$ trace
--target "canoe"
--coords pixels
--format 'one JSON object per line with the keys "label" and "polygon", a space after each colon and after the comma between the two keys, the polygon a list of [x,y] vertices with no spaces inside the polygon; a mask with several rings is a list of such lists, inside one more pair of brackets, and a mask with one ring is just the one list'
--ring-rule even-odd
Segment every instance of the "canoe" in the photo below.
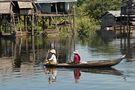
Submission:
{"label": "canoe", "polygon": [[79,64],[70,64],[66,63],[52,64],[44,64],[44,66],[49,67],[59,67],[72,68],[93,68],[91,67],[96,68],[97,66],[97,68],[101,67],[99,68],[103,67],[101,68],[105,67],[109,67],[119,64],[125,57],[125,55],[124,55],[119,58],[112,60],[99,60],[87,61],[83,63],[83,62]]}

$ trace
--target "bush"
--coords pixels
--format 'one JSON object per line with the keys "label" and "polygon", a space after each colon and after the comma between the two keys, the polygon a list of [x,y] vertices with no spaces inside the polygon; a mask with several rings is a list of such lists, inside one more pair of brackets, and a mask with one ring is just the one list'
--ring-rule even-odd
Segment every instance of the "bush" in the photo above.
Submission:
{"label": "bush", "polygon": [[83,19],[78,19],[77,24],[77,33],[79,37],[88,37],[94,34],[97,28],[97,22],[93,19],[91,19],[87,17],[83,17]]}

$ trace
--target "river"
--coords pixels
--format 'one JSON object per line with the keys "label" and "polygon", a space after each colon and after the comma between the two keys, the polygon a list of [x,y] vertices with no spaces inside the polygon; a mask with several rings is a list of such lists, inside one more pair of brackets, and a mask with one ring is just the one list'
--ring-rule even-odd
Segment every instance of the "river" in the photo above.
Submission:
{"label": "river", "polygon": [[[99,37],[95,37],[87,39],[81,39],[68,37],[64,38],[57,37],[47,38],[43,38],[40,36],[36,37],[32,37],[18,38],[15,40],[3,39],[2,37],[0,40],[0,90],[76,90],[130,90],[134,90],[135,86],[134,87],[135,79],[135,63],[134,59],[135,55],[134,50],[135,46],[135,40],[131,38],[130,45],[125,43],[126,40],[115,39],[109,42],[107,42],[103,40]],[[92,60],[99,60],[106,59],[106,60],[118,58],[124,54],[127,54],[127,58],[117,65],[112,67],[111,69],[90,69],[68,68],[47,68],[43,66],[44,59],[46,58],[47,52],[49,48],[55,48],[57,51],[57,58],[59,58],[59,62],[68,62],[68,60],[72,60],[74,50],[77,49],[81,57],[81,61]]]}

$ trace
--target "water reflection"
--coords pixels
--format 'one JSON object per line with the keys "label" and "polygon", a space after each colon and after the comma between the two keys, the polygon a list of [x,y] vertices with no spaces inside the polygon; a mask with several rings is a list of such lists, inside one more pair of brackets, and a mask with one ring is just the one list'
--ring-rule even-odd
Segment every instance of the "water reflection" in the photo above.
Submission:
{"label": "water reflection", "polygon": [[74,75],[75,83],[79,83],[79,78],[80,80],[81,73],[79,68],[75,68],[74,71]]}
{"label": "water reflection", "polygon": [[[58,72],[57,70],[58,68],[49,67],[51,68],[47,67],[49,68],[44,68],[45,73],[48,77],[48,83],[51,84],[57,81],[56,79],[57,77],[57,72]],[[69,69],[64,69],[68,71],[73,71],[73,72],[75,83],[79,83],[80,77],[81,75],[80,68],[67,68]],[[61,73],[62,73],[62,71],[58,71]],[[59,68],[59,70],[60,70],[60,69]]]}
{"label": "water reflection", "polygon": [[[93,37],[80,40],[77,39],[74,41],[74,39],[71,37],[59,38],[61,37],[44,38],[40,36],[34,37],[35,36],[31,36],[27,37],[23,37],[14,39],[16,40],[4,39],[0,38],[0,58],[6,57],[11,58],[12,58],[11,63],[12,61],[12,65],[13,71],[17,69],[18,71],[22,66],[22,64],[32,64],[33,66],[38,65],[42,65],[42,64],[47,56],[48,51],[50,48],[54,48],[58,51],[57,52],[58,63],[63,63],[68,61],[66,60],[71,60],[72,55],[72,51],[73,53],[74,49],[78,49],[79,52],[81,52],[81,56],[82,60],[86,60],[85,56],[90,56],[90,57],[95,54],[92,53],[96,53],[98,56],[98,53],[104,55],[104,53],[111,54],[109,55],[116,54],[117,51],[118,53],[118,48],[117,48],[114,46],[110,46],[110,45],[103,42],[99,37],[95,36],[93,36]],[[88,46],[87,49],[89,52],[85,53],[84,50],[80,51],[79,50],[83,49],[81,47],[85,48],[83,46],[83,45]],[[124,51],[122,52],[126,51],[123,47],[120,48]],[[79,43],[80,46],[78,48],[77,45]],[[90,54],[88,53],[91,52],[93,52]],[[90,59],[92,58],[87,57]],[[79,42],[75,42],[76,41],[78,41]],[[121,47],[123,45],[122,43]],[[83,51],[84,53],[82,53]]]}
{"label": "water reflection", "polygon": [[[45,72],[45,76],[46,75],[48,79],[48,83],[51,84],[56,82],[57,80],[56,81],[57,77],[57,72],[59,72],[59,75],[62,75],[58,77],[60,78],[64,76],[63,75],[65,76],[63,72],[68,71],[73,72],[73,75],[75,83],[77,84],[82,81],[80,81],[80,77],[83,77],[84,76],[80,73],[88,73],[99,74],[103,75],[106,74],[107,75],[120,76],[125,80],[126,80],[126,76],[121,72],[123,71],[120,71],[114,68],[44,68]],[[72,75],[71,76],[72,78]]]}
{"label": "water reflection", "polygon": [[96,35],[88,38],[78,38],[78,41],[80,41],[80,44],[86,46],[87,46],[91,49],[88,50],[92,50],[90,52],[96,53],[109,54],[115,54],[117,51],[118,50],[114,48],[117,48],[108,44],[110,44],[110,42],[105,41],[100,37]]}
{"label": "water reflection", "polygon": [[45,73],[48,77],[48,83],[51,84],[55,82],[56,82],[57,73],[57,69],[55,68],[45,68]]}
{"label": "water reflection", "polygon": [[131,61],[134,60],[135,56],[134,50],[135,52],[135,46],[134,48],[135,44],[133,41],[135,40],[126,38],[121,38],[120,41],[120,49],[122,54],[126,54],[127,61]]}
{"label": "water reflection", "polygon": [[90,73],[101,74],[115,75],[119,75],[118,76],[124,75],[118,70],[113,68],[87,68],[89,69],[84,68],[86,69],[81,69],[82,72]]}
{"label": "water reflection", "polygon": [[100,74],[105,74],[110,75],[121,76],[125,81],[126,79],[126,75],[123,74],[122,71],[120,71],[114,68],[110,67],[111,68],[89,68],[85,69],[87,68],[81,69],[81,72],[89,73]]}

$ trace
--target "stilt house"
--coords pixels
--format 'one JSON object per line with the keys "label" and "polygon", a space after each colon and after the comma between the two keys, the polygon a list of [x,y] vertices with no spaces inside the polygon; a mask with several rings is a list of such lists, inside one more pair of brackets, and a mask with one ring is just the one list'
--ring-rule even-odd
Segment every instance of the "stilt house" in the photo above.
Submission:
{"label": "stilt house", "polygon": [[103,16],[102,14],[101,23],[101,28],[102,30],[106,30],[109,29],[107,30],[111,29],[112,31],[113,27],[117,26],[115,25],[120,25],[120,11],[110,11],[106,12]]}
{"label": "stilt house", "polygon": [[49,14],[54,13],[58,13],[56,14],[61,13],[69,13],[71,5],[71,3],[78,1],[76,0],[37,0],[35,1],[37,8],[38,12],[43,13]]}

